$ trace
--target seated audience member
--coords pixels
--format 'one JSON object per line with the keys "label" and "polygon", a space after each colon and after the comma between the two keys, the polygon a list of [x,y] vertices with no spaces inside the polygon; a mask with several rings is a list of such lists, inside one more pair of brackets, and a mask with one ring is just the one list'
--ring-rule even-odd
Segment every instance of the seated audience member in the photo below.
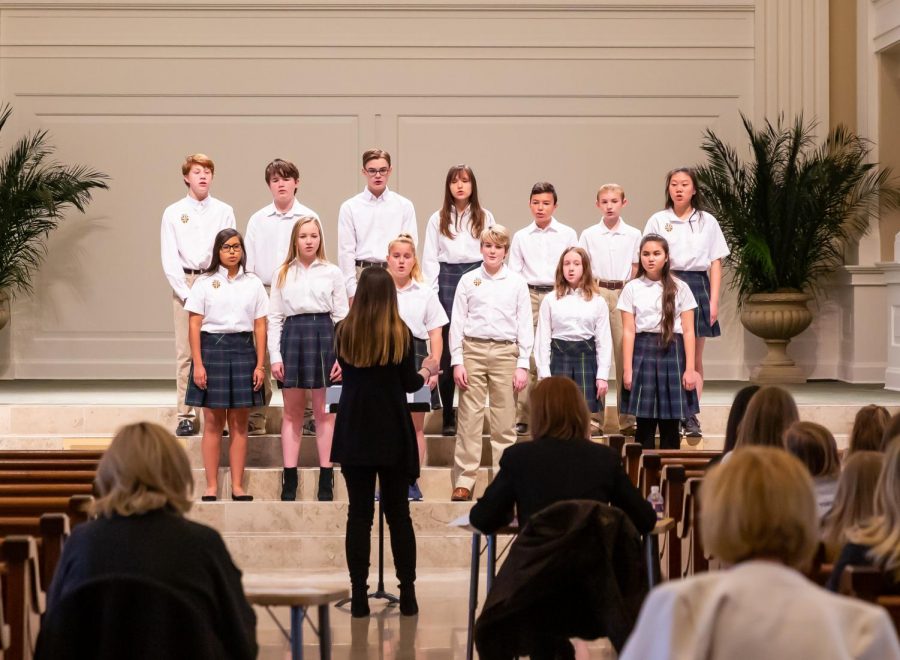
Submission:
{"label": "seated audience member", "polygon": [[825,548],[825,561],[830,564],[835,561],[844,545],[848,544],[847,531],[867,523],[874,514],[875,488],[884,462],[883,453],[876,451],[857,451],[846,459],[838,481],[838,486],[833,505],[822,521],[822,538]]}
{"label": "seated audience member", "polygon": [[701,489],[701,533],[706,550],[727,564],[735,564],[728,569],[700,574],[683,580],[667,582],[653,590],[643,605],[638,622],[621,655],[621,660],[653,660],[667,658],[703,658],[707,660],[728,660],[758,658],[815,658],[819,660],[850,658],[873,660],[900,657],[900,644],[886,611],[880,607],[830,593],[809,581],[800,571],[809,565],[818,544],[818,527],[812,481],[803,465],[792,454],[769,447],[748,447],[734,452],[729,460],[711,470]]}
{"label": "seated audience member", "polygon": [[792,424],[785,432],[784,440],[787,450],[802,461],[813,478],[817,507],[820,519],[830,510],[835,498],[841,467],[836,442],[831,432],[822,425],[812,422],[799,421]]}
{"label": "seated audience member", "polygon": [[900,440],[894,440],[888,447],[884,457],[884,461],[875,491],[874,514],[868,523],[847,531],[848,544],[842,549],[827,586],[834,591],[839,588],[841,575],[847,565],[858,565],[875,566],[884,572],[884,591],[888,593],[900,594]]}
{"label": "seated audience member", "polygon": [[470,512],[470,523],[483,532],[490,533],[510,522],[515,508],[520,526],[524,527],[531,515],[558,501],[567,500],[593,500],[612,505],[624,511],[640,534],[646,533],[654,527],[656,518],[651,506],[629,480],[613,450],[590,440],[590,415],[579,387],[569,378],[552,376],[541,380],[531,392],[530,426],[535,440],[510,446],[501,457],[499,472]]}
{"label": "seated audience member", "polygon": [[738,437],[735,449],[751,446],[769,446],[784,448],[784,432],[793,423],[799,420],[799,413],[792,395],[785,389],[775,386],[763,386],[751,398],[738,432]]}
{"label": "seated audience member", "polygon": [[[187,455],[171,434],[157,424],[142,422],[120,428],[99,464],[95,484],[98,495],[93,511],[99,518],[74,528],[66,544],[48,594],[46,618],[53,618],[55,608],[65,609],[67,597],[77,593],[79,588],[102,577],[143,578],[163,585],[176,594],[207,622],[230,659],[256,658],[256,617],[243,592],[240,571],[234,564],[219,533],[207,526],[186,519],[184,515],[190,508],[194,483]],[[58,621],[57,629],[66,630],[66,621]]]}
{"label": "seated audience member", "polygon": [[726,429],[722,454],[710,460],[708,467],[718,464],[724,456],[731,452],[735,447],[737,440],[740,425],[746,413],[749,402],[754,395],[761,387],[757,385],[749,385],[744,387],[735,394],[729,413],[726,425]]}
{"label": "seated audience member", "polygon": [[900,437],[900,412],[890,417],[886,426],[881,440],[880,451],[885,452],[893,439]]}
{"label": "seated audience member", "polygon": [[848,455],[861,451],[882,451],[882,437],[890,419],[890,415],[886,408],[878,405],[871,404],[861,408],[856,414],[849,441]]}

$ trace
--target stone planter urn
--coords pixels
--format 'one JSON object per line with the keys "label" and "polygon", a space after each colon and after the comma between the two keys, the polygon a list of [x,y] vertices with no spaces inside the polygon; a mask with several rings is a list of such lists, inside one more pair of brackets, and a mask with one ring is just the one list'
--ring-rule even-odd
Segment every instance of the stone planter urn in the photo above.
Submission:
{"label": "stone planter urn", "polygon": [[759,384],[781,384],[806,382],[805,374],[786,353],[787,346],[791,339],[807,328],[812,320],[812,314],[806,305],[812,297],[801,291],[751,294],[741,307],[741,322],[748,331],[764,340],[769,351],[761,363],[751,371],[751,382]]}

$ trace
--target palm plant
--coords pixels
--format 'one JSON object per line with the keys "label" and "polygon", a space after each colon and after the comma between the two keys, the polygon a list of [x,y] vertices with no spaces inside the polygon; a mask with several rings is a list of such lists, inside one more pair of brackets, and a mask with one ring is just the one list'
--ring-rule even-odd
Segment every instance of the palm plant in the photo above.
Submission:
{"label": "palm plant", "polygon": [[900,192],[890,177],[890,171],[867,161],[871,144],[842,126],[834,127],[819,146],[815,145],[814,134],[815,122],[806,123],[800,114],[788,128],[781,117],[774,125],[767,120],[759,131],[742,115],[743,124],[749,138],[752,159],[744,161],[710,129],[706,130],[702,146],[708,161],[696,171],[709,210],[716,216],[732,252],[727,261],[733,274],[732,285],[738,292],[740,305],[752,294],[792,291],[815,291],[823,276],[833,271],[842,264],[846,247],[864,235],[882,204],[892,208],[900,205]]}
{"label": "palm plant", "polygon": [[[19,292],[30,292],[33,273],[39,266],[46,252],[46,240],[50,231],[56,228],[69,208],[73,207],[82,213],[90,201],[92,189],[107,189],[107,175],[80,165],[64,166],[50,159],[55,149],[47,143],[47,131],[39,131],[20,138],[0,162],[0,295],[12,296]],[[13,109],[7,104],[0,108],[0,132],[4,127]]]}

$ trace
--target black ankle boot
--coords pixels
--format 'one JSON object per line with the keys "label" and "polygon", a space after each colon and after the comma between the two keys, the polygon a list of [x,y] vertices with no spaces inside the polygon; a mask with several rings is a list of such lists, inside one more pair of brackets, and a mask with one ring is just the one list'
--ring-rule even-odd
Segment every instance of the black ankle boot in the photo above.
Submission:
{"label": "black ankle boot", "polygon": [[280,499],[283,501],[295,501],[298,484],[298,468],[295,467],[291,468],[283,468],[282,489]]}
{"label": "black ankle boot", "polygon": [[353,585],[351,589],[351,616],[355,618],[365,617],[370,615],[370,610],[368,600],[368,585]]}
{"label": "black ankle boot", "polygon": [[333,468],[320,467],[319,479],[317,497],[317,501],[331,501],[334,499],[333,492]]}
{"label": "black ankle boot", "polygon": [[406,616],[412,616],[418,614],[419,610],[416,597],[414,584],[404,585],[400,585],[399,605],[400,613]]}

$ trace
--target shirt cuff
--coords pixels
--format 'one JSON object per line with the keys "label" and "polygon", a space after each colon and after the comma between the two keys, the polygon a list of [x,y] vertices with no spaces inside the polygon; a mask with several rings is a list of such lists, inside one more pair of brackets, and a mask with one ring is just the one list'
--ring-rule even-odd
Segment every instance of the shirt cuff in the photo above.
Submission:
{"label": "shirt cuff", "polygon": [[269,349],[269,360],[270,364],[275,363],[283,362],[283,358],[281,352],[274,352]]}
{"label": "shirt cuff", "polygon": [[526,370],[530,368],[530,361],[529,357],[524,357],[526,358],[521,358],[517,359],[516,368],[522,368],[526,369]]}

